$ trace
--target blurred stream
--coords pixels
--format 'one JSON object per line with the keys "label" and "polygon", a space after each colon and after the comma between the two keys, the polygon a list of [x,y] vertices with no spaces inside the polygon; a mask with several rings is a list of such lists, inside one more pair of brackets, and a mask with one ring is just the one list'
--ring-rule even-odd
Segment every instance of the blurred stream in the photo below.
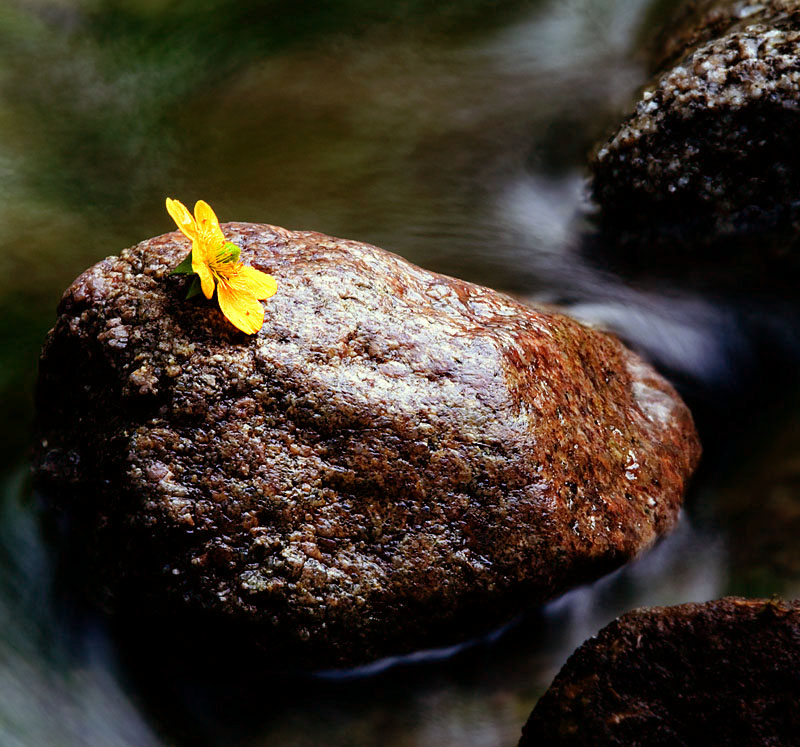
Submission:
{"label": "blurred stream", "polygon": [[[716,292],[713,274],[700,285],[661,280],[655,266],[646,279],[616,277],[582,255],[583,237],[591,230],[584,185],[587,153],[614,129],[645,77],[641,41],[669,4],[644,0],[483,0],[316,4],[218,0],[7,0],[0,8],[0,330],[0,376],[2,500],[0,506],[0,745],[305,745],[414,747],[514,745],[532,707],[573,649],[615,617],[634,607],[711,599],[727,594],[800,596],[800,391],[795,373],[800,352],[798,303],[747,290]],[[259,672],[235,682],[214,671],[199,679],[169,662],[120,648],[102,621],[54,596],[54,560],[39,526],[37,502],[29,489],[26,458],[38,351],[64,289],[85,267],[142,239],[173,229],[163,205],[165,195],[211,202],[221,219],[264,222],[372,242],[425,267],[491,286],[534,301],[565,304],[575,316],[617,333],[671,377],[695,412],[706,452],[677,531],[634,563],[588,587],[580,588],[449,656],[407,660],[369,676],[321,677]]]}

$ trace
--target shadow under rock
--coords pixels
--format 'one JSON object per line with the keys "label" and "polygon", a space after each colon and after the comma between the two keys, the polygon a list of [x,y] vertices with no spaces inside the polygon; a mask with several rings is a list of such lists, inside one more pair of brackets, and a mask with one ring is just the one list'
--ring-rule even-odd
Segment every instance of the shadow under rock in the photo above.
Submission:
{"label": "shadow under rock", "polygon": [[302,672],[255,648],[240,629],[195,614],[160,619],[141,609],[130,608],[109,619],[82,602],[62,582],[61,595],[78,638],[111,638],[112,656],[136,702],[169,744],[284,745],[374,745],[391,724],[392,744],[512,744],[514,725],[522,722],[567,656],[588,636],[631,607],[668,600],[705,599],[715,596],[721,584],[719,543],[698,530],[684,517],[677,531],[639,559],[594,583],[574,590],[547,605],[533,609],[496,631],[453,648],[388,659],[357,670]]}

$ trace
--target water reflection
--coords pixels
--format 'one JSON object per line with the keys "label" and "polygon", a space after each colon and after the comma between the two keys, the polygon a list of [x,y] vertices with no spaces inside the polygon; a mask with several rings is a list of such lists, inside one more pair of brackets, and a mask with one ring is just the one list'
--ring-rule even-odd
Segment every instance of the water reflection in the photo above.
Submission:
{"label": "water reflection", "polygon": [[162,744],[122,686],[113,651],[101,628],[85,620],[70,619],[57,605],[53,591],[54,570],[52,557],[43,544],[37,514],[27,487],[27,470],[19,469],[0,485],[0,631],[0,743],[11,745],[119,745],[123,747],[146,747]]}
{"label": "water reflection", "polygon": [[[800,559],[794,531],[772,534],[773,521],[794,529],[800,501],[795,468],[800,442],[787,423],[800,408],[790,391],[799,348],[796,304],[705,293],[673,283],[627,281],[585,261],[587,222],[583,179],[587,151],[613,123],[645,73],[632,52],[640,21],[653,5],[645,0],[560,0],[556,2],[368,3],[364,0],[287,7],[246,2],[130,2],[121,8],[104,1],[33,3],[18,0],[0,8],[0,217],[4,226],[0,256],[0,388],[5,426],[0,432],[0,453],[15,477],[7,482],[2,505],[0,607],[0,742],[146,745],[173,742],[242,745],[512,745],[534,703],[573,648],[612,618],[634,606],[707,599],[728,591],[799,593]],[[187,665],[115,649],[101,620],[52,606],[52,568],[21,473],[36,356],[60,293],[79,272],[108,253],[172,228],[162,206],[165,194],[209,199],[223,219],[263,221],[374,242],[429,268],[509,290],[532,300],[566,303],[577,316],[613,330],[671,374],[691,403],[703,430],[707,456],[678,531],[635,564],[527,616],[498,638],[476,642],[445,660],[407,661],[370,677],[333,680],[286,674],[195,672]],[[766,485],[777,459],[783,470],[753,524],[752,497]]]}

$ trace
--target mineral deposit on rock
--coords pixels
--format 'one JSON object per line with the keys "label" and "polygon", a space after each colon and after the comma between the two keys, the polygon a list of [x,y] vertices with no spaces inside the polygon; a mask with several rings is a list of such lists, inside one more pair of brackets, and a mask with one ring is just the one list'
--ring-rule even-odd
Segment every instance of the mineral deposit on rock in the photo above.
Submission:
{"label": "mineral deposit on rock", "polygon": [[800,2],[796,0],[770,0],[760,3],[709,0],[685,3],[683,13],[660,39],[652,56],[663,65],[643,92],[634,112],[594,158],[592,192],[600,208],[598,220],[607,245],[620,257],[638,269],[673,265],[686,273],[688,263],[711,259],[723,273],[730,268],[741,282],[743,275],[756,282],[766,276],[771,284],[792,283],[778,268],[798,268],[796,239],[800,232],[800,47]]}
{"label": "mineral deposit on rock", "polygon": [[255,224],[224,225],[227,237],[241,246],[244,260],[278,278],[279,291],[268,303],[265,327],[252,338],[236,331],[214,305],[199,297],[186,302],[186,280],[169,274],[189,248],[176,232],[143,242],[90,268],[66,291],[40,361],[37,483],[59,515],[68,516],[75,547],[88,554],[86,582],[103,588],[107,604],[135,600],[148,610],[197,610],[246,627],[262,645],[312,666],[349,666],[385,655],[456,642],[501,623],[517,612],[624,563],[672,527],[700,450],[690,414],[668,383],[615,339],[551,311],[532,309],[489,289],[422,270],[387,252],[361,243]]}
{"label": "mineral deposit on rock", "polygon": [[800,735],[800,602],[782,602],[731,597],[714,602],[637,610],[624,615],[577,649],[537,705],[523,731],[520,747],[590,744],[631,747],[638,745],[794,745]]}

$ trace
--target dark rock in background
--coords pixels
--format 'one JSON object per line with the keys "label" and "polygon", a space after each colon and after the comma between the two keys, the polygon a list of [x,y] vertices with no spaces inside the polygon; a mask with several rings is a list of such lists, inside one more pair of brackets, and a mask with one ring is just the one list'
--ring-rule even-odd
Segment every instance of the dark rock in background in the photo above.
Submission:
{"label": "dark rock in background", "polygon": [[728,593],[752,596],[769,596],[775,594],[788,598],[800,598],[800,473],[800,420],[797,415],[799,397],[796,391],[780,415],[774,414],[767,421],[769,429],[760,424],[761,448],[741,455],[730,465],[727,475],[706,510],[713,522],[723,527],[728,539],[726,555],[732,581],[727,588]]}
{"label": "dark rock in background", "polygon": [[747,2],[743,0],[685,0],[677,3],[669,0],[672,11],[659,26],[654,36],[646,46],[646,53],[649,70],[654,74],[677,65],[687,52],[726,34],[743,30],[757,24],[775,25],[787,22],[800,6],[796,0],[767,0],[763,2]]}
{"label": "dark rock in background", "polygon": [[800,602],[781,602],[730,597],[713,602],[636,610],[621,617],[575,651],[537,705],[524,729],[520,747],[554,745],[671,745],[704,744],[737,745],[796,745],[800,736],[800,677]]}
{"label": "dark rock in background", "polygon": [[641,96],[635,111],[593,159],[592,195],[600,208],[596,218],[604,251],[618,269],[644,274],[668,274],[702,278],[712,274],[715,286],[744,284],[747,288],[794,291],[799,275],[797,237],[800,233],[800,146],[797,135],[800,124],[800,2],[774,0],[765,3],[717,2],[688,3],[652,49],[652,59],[661,66]]}
{"label": "dark rock in background", "polygon": [[671,528],[700,450],[690,414],[669,384],[619,342],[549,310],[533,310],[489,289],[425,271],[370,245],[254,224],[227,224],[226,236],[242,246],[243,259],[278,278],[279,293],[268,302],[266,324],[256,337],[241,335],[205,300],[185,301],[185,281],[168,275],[189,248],[176,233],[148,240],[87,270],[67,291],[42,356],[38,400],[40,441],[36,460],[37,484],[69,527],[70,555],[87,557],[77,580],[90,589],[100,587],[111,608],[188,616],[182,625],[211,618],[230,632],[206,638],[210,649],[246,638],[291,661],[315,667],[353,665],[385,655],[462,641],[535,604],[619,566]]}

